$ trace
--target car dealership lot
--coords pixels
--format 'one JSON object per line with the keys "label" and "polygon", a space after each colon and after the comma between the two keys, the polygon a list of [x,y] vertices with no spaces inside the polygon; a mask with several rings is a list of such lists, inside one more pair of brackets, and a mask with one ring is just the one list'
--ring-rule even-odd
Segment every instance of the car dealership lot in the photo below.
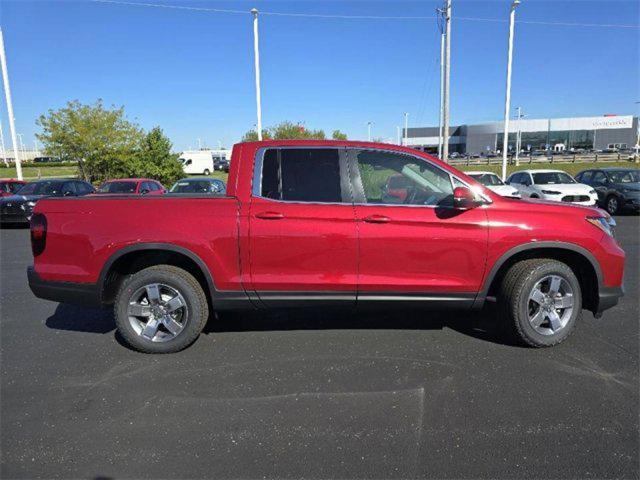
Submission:
{"label": "car dealership lot", "polygon": [[151,477],[156,478],[239,477],[346,477],[387,478],[432,477],[630,478],[638,476],[639,351],[638,288],[640,218],[636,216],[618,216],[618,237],[627,252],[626,297],[598,321],[587,311],[570,340],[552,349],[534,350],[509,345],[491,327],[491,311],[478,314],[419,312],[341,312],[322,310],[225,317],[212,322],[195,346],[167,357],[138,354],[113,341],[115,327],[111,312],[60,305],[34,298],[27,286],[25,268],[31,261],[27,230],[0,230],[2,271],[0,297],[2,478],[65,477]]}

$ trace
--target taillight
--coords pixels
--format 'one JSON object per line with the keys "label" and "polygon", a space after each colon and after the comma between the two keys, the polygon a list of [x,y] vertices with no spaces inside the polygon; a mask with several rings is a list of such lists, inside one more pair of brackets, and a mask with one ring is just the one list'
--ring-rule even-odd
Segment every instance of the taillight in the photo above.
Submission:
{"label": "taillight", "polygon": [[31,246],[34,257],[40,255],[44,250],[46,245],[47,223],[46,217],[40,213],[35,213],[32,217],[30,223]]}

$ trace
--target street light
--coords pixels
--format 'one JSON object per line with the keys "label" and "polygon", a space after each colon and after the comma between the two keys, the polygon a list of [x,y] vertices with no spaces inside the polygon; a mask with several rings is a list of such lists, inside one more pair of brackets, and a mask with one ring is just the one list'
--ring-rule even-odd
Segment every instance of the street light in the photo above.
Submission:
{"label": "street light", "polygon": [[261,102],[260,72],[259,49],[258,20],[258,10],[254,8],[250,11],[253,16],[254,49],[255,80],[256,92],[257,122],[257,128],[258,140],[262,141],[262,125]]}
{"label": "street light", "polygon": [[368,141],[371,141],[371,130],[372,122],[370,121],[366,124],[368,128]]}
{"label": "street light", "polygon": [[508,50],[507,68],[506,89],[505,100],[504,123],[503,155],[502,168],[502,181],[506,180],[507,168],[507,157],[508,143],[509,125],[510,107],[511,85],[511,72],[512,68],[513,46],[515,15],[516,8],[520,4],[520,0],[514,0],[511,7],[509,27]]}

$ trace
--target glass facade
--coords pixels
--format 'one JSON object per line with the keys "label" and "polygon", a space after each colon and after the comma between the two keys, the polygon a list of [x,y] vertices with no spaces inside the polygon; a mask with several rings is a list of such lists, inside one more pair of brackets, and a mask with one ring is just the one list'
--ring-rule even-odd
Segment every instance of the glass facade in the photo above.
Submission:
{"label": "glass facade", "polygon": [[[544,150],[548,148],[553,149],[554,145],[559,144],[563,144],[567,150],[573,148],[592,148],[594,140],[594,131],[580,130],[568,130],[564,131],[534,132],[521,132],[521,149],[526,151],[531,150]],[[516,145],[516,133],[509,132],[509,151],[515,151]],[[497,145],[501,146],[503,142],[504,133],[497,133]]]}

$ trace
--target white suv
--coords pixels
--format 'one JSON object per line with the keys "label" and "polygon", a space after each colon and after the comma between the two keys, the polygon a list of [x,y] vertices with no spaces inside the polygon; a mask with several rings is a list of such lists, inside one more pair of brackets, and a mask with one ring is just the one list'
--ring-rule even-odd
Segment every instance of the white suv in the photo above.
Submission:
{"label": "white suv", "polygon": [[558,170],[524,170],[512,174],[507,178],[507,183],[515,188],[519,191],[523,198],[537,198],[546,200],[567,202],[590,206],[595,205],[598,197],[596,191],[590,186],[576,182],[575,179],[565,172]]}
{"label": "white suv", "polygon": [[463,172],[489,189],[502,196],[509,197],[520,198],[521,196],[518,190],[511,186],[505,184],[498,175],[492,172],[476,171]]}

